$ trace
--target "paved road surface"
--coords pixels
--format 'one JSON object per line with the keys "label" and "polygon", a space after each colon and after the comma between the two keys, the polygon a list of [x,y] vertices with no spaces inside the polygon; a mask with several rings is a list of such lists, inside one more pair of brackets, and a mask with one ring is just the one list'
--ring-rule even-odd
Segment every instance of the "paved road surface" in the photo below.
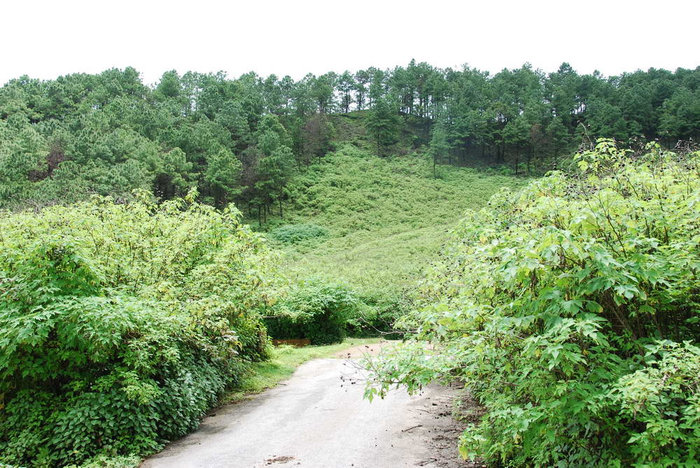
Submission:
{"label": "paved road surface", "polygon": [[371,403],[363,399],[363,372],[354,360],[340,359],[317,359],[302,365],[289,381],[250,400],[217,409],[216,414],[204,419],[198,431],[170,445],[162,452],[145,461],[142,467],[239,467],[244,468],[273,467],[331,468],[338,467],[373,468],[426,467],[455,467],[470,466],[459,460],[455,447],[460,428],[450,417],[453,389],[436,386],[427,388],[421,395],[409,396],[403,390],[391,392],[384,400],[376,399]]}

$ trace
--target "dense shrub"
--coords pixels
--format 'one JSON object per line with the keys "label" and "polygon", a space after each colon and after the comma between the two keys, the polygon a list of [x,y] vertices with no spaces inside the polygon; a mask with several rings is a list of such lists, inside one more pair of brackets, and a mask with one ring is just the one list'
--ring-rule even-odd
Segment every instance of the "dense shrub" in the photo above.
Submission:
{"label": "dense shrub", "polygon": [[347,325],[348,335],[356,337],[371,337],[381,335],[388,339],[400,339],[403,335],[402,331],[396,329],[394,325],[398,319],[410,312],[410,301],[408,295],[402,293],[384,289],[373,293],[358,294],[358,311],[348,319]]}
{"label": "dense shrub", "polygon": [[328,231],[323,227],[313,224],[287,224],[270,231],[270,237],[279,242],[286,244],[296,244],[305,241],[322,238],[328,236]]}
{"label": "dense shrub", "polygon": [[215,403],[226,386],[236,382],[245,360],[262,359],[267,341],[260,318],[270,301],[266,277],[267,251],[257,235],[239,223],[235,207],[220,213],[207,206],[176,200],[157,206],[144,200],[118,205],[108,199],[96,198],[90,202],[66,207],[51,207],[39,212],[3,213],[0,224],[0,390],[5,405],[0,414],[0,463],[55,466],[81,462],[91,457],[147,453],[195,428],[204,412]]}
{"label": "dense shrub", "polygon": [[421,292],[422,308],[405,323],[433,345],[428,348],[418,339],[376,365],[380,385],[367,388],[368,397],[385,391],[392,382],[402,382],[414,390],[436,377],[463,379],[488,411],[480,424],[467,428],[460,445],[464,456],[481,457],[493,465],[534,466],[695,466],[700,454],[700,287],[700,190],[699,153],[678,155],[652,147],[642,157],[618,150],[611,140],[602,140],[595,150],[578,156],[579,172],[571,176],[556,172],[536,182],[518,194],[505,191],[491,199],[488,207],[465,218],[440,263],[427,275]]}
{"label": "dense shrub", "polygon": [[285,299],[278,304],[275,316],[267,318],[266,322],[270,336],[280,339],[298,339],[305,338],[310,340],[312,344],[316,345],[340,342],[346,337],[347,321],[357,313],[358,303],[356,298],[349,289],[341,285],[330,284],[315,280],[308,280],[294,287]]}

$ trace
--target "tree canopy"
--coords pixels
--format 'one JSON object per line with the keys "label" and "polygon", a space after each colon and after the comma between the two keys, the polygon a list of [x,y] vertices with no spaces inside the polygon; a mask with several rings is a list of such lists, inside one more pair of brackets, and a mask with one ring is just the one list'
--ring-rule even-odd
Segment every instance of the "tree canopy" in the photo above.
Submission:
{"label": "tree canopy", "polygon": [[331,150],[336,117],[355,112],[366,118],[367,134],[381,156],[400,152],[395,145],[406,140],[411,147],[438,145],[430,150],[435,163],[511,164],[516,172],[552,169],[581,142],[601,137],[658,141],[670,148],[679,140],[697,139],[700,126],[700,69],[671,71],[652,69],[607,78],[597,73],[581,76],[567,64],[548,74],[524,64],[520,69],[505,69],[493,75],[472,68],[442,69],[412,61],[407,66],[386,70],[373,69],[307,75],[297,82],[288,76],[261,77],[252,72],[233,79],[222,73],[213,74],[165,72],[155,87],[144,86],[134,68],[112,69],[96,75],[74,74],[43,82],[26,76],[11,80],[0,89],[0,206],[39,205],[82,199],[92,193],[126,199],[134,189],[147,189],[163,200],[184,195],[190,187],[196,187],[204,201],[220,207],[231,201],[262,217],[287,197],[285,187],[293,173]]}

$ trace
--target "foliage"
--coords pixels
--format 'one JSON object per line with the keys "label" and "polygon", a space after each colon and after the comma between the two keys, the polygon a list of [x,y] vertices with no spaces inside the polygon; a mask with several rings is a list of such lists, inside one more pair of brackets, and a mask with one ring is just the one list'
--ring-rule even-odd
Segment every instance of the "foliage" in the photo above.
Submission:
{"label": "foliage", "polygon": [[302,242],[326,237],[328,235],[328,231],[323,227],[313,224],[305,224],[284,225],[269,232],[269,236],[273,239],[284,244],[296,244]]}
{"label": "foliage", "polygon": [[408,313],[411,307],[411,300],[407,292],[397,288],[393,290],[388,288],[378,289],[374,291],[364,291],[358,295],[358,312],[348,319],[347,326],[349,335],[358,337],[365,336],[374,336],[381,335],[388,339],[400,339],[403,335],[403,331],[395,329],[394,325],[398,319]]}
{"label": "foliage", "polygon": [[313,345],[328,344],[342,342],[346,334],[347,321],[357,314],[358,302],[352,293],[345,286],[330,284],[315,280],[307,280],[293,288],[285,299],[278,304],[276,315],[267,319],[269,336],[280,339],[299,338],[308,338]]}
{"label": "foliage", "polygon": [[398,141],[398,131],[400,121],[396,112],[391,105],[386,99],[377,99],[367,119],[367,128],[369,133],[375,141],[378,155],[385,156],[388,152],[392,145]]}
{"label": "foliage", "polygon": [[[248,73],[237,78],[216,74],[166,72],[154,87],[144,86],[134,68],[112,69],[95,75],[71,74],[43,82],[23,75],[0,87],[0,208],[38,206],[84,200],[94,193],[127,200],[134,189],[148,190],[164,201],[183,195],[196,186],[203,200],[220,208],[233,201],[265,221],[273,207],[283,211],[293,174],[347,141],[358,142],[381,156],[406,153],[422,146],[429,146],[436,165],[510,165],[514,172],[540,173],[559,166],[559,159],[589,137],[658,140],[670,148],[680,140],[698,140],[700,124],[698,69],[636,71],[616,77],[577,74],[567,62],[549,75],[526,64],[516,69],[505,69],[494,75],[471,68],[442,69],[414,61],[390,70],[369,69],[342,73],[309,74],[300,80]],[[346,121],[360,116],[361,130],[356,138],[343,139],[342,128]]]}
{"label": "foliage", "polygon": [[520,193],[504,191],[492,197],[487,208],[469,213],[457,229],[453,241],[436,267],[427,273],[420,294],[421,307],[403,323],[417,332],[416,339],[429,340],[431,347],[414,340],[397,353],[376,364],[378,382],[366,390],[369,397],[385,392],[392,383],[404,384],[414,391],[434,378],[463,379],[488,411],[483,420],[465,431],[460,448],[465,457],[482,457],[492,464],[554,466],[692,466],[697,460],[700,446],[697,339],[700,335],[699,231],[697,209],[700,203],[700,153],[677,155],[653,145],[642,156],[618,149],[612,140],[600,140],[595,150],[578,155],[579,172],[569,175],[557,172],[532,183]]}
{"label": "foliage", "polygon": [[[137,456],[116,456],[112,457],[103,455],[99,455],[81,464],[79,468],[135,468],[139,466],[142,460]],[[76,468],[76,465],[70,465],[66,468]]]}
{"label": "foliage", "polygon": [[266,273],[269,254],[258,236],[239,223],[239,213],[232,206],[221,212],[192,202],[194,192],[186,200],[176,199],[158,206],[142,195],[130,204],[117,204],[103,197],[72,206],[47,208],[38,212],[3,213],[0,223],[0,390],[4,404],[0,416],[0,463],[58,466],[81,462],[92,457],[148,453],[195,428],[205,411],[213,405],[226,387],[238,381],[245,363],[265,357],[266,337],[260,319],[272,299]]}

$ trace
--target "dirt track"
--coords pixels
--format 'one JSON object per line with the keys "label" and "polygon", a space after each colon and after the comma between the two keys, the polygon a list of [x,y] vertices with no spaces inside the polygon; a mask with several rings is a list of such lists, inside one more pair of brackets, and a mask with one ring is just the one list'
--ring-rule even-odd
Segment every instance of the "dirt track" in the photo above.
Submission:
{"label": "dirt track", "polygon": [[[384,399],[370,403],[362,399],[364,371],[360,369],[355,359],[318,359],[302,365],[288,381],[248,401],[220,408],[212,415],[204,419],[198,431],[170,445],[161,453],[145,461],[142,467],[296,467],[319,468],[348,467],[366,468],[431,467],[459,467],[472,466],[460,460],[455,449],[460,428],[451,417],[452,401],[455,389],[432,385],[420,395],[410,396],[404,391],[393,391]],[[350,350],[338,356],[356,358],[360,350]]]}

